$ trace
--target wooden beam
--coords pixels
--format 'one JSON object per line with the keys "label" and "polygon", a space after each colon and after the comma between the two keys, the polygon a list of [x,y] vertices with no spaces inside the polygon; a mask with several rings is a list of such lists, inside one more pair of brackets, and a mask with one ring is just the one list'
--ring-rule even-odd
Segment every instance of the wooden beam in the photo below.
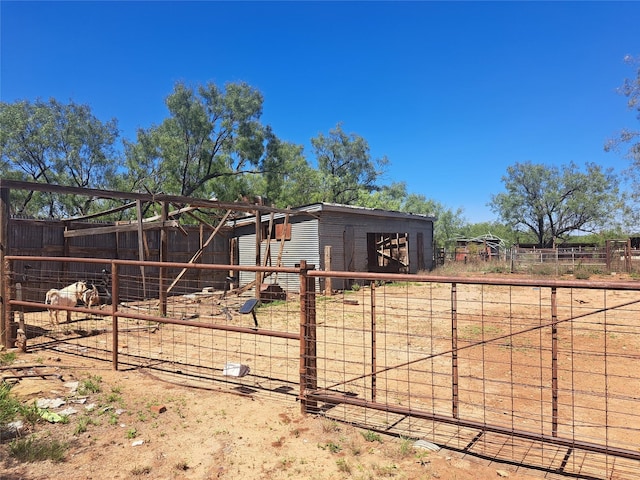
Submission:
{"label": "wooden beam", "polygon": [[[143,233],[144,235],[143,222],[143,216],[142,201],[137,199],[136,204],[137,202],[138,240],[138,244],[139,260],[144,261],[144,246],[143,242],[144,240]],[[140,269],[142,278],[143,298],[146,299],[146,283],[145,270],[144,265],[140,265]]]}
{"label": "wooden beam", "polygon": [[[188,213],[202,207],[187,206],[179,209],[168,212],[167,217],[171,217],[184,213]],[[156,215],[151,217],[145,218],[145,221],[153,221],[158,220],[162,218],[162,215]]]}
{"label": "wooden beam", "polygon": [[247,202],[226,202],[175,195],[128,192],[106,190],[89,188],[64,186],[53,184],[0,179],[0,187],[19,190],[36,191],[64,194],[79,195],[97,198],[111,199],[138,200],[148,202],[160,202],[164,201],[176,204],[183,204],[197,207],[250,212],[260,211],[268,213],[270,212],[308,215],[314,217],[316,215],[301,211],[281,209],[262,205],[251,204]]}
{"label": "wooden beam", "polygon": [[124,205],[107,210],[92,214],[88,215],[68,218],[63,220],[70,221],[81,221],[99,217],[102,216],[123,211],[136,206],[136,202],[131,202]]}
{"label": "wooden beam", "polygon": [[[159,308],[161,316],[166,316],[167,310],[167,293],[164,287],[167,275],[167,268],[162,266],[159,270],[159,301],[160,303]],[[160,232],[160,239],[159,258],[160,262],[168,262],[168,232],[167,228],[162,228]],[[168,206],[167,202],[162,202],[161,207],[161,221],[166,221],[168,214]]]}
{"label": "wooden beam", "polygon": [[[71,230],[65,230],[64,237],[68,238],[73,237],[78,237],[102,234],[121,233],[119,232],[135,231],[139,230],[140,225],[132,223],[130,224],[118,225]],[[142,222],[142,229],[145,230],[155,229],[168,227],[175,228],[179,227],[178,221],[174,220],[166,220],[168,221],[146,222]]]}
{"label": "wooden beam", "polygon": [[10,190],[4,187],[3,182],[0,182],[0,301],[0,347],[11,348],[11,327],[12,319],[11,310],[7,302],[10,291],[7,279],[8,279],[4,256],[11,252],[9,241],[8,229],[10,216]]}
{"label": "wooden beam", "polygon": [[[191,258],[188,263],[193,263],[198,260],[201,256],[205,248],[212,242],[216,235],[225,223],[227,219],[233,210],[229,210],[222,219],[216,229],[203,244],[195,254]],[[184,275],[188,269],[185,268],[178,274],[172,283],[167,290],[167,294],[175,286]]]}
{"label": "wooden beam", "polygon": [[187,214],[196,220],[201,224],[208,226],[212,231],[216,229],[216,226],[202,219],[191,212],[186,212]]}

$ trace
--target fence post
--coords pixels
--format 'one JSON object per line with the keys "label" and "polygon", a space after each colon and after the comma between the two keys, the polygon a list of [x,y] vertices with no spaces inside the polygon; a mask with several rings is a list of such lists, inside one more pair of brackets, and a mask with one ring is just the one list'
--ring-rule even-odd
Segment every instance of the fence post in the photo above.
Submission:
{"label": "fence post", "polygon": [[557,291],[556,287],[551,287],[551,305],[552,323],[551,327],[552,339],[552,418],[552,436],[556,437],[558,433],[558,352],[557,301]]}
{"label": "fence post", "polygon": [[112,318],[112,367],[114,370],[118,370],[118,351],[119,347],[118,328],[118,312],[117,312],[119,300],[119,285],[118,264],[112,261],[111,266],[112,277],[111,282],[112,290],[111,294],[112,298],[112,312],[111,310]]}
{"label": "fence post", "polygon": [[457,341],[457,284],[452,282],[451,287],[451,331],[452,353],[452,414],[453,418],[458,418],[459,413],[458,410],[459,399],[458,382],[458,364]]}
{"label": "fence post", "polygon": [[2,181],[0,178],[0,345],[11,349],[11,317],[10,308],[8,304],[9,299],[10,287],[9,274],[10,270],[9,266],[5,260],[5,255],[10,253],[9,237],[8,233],[10,213],[10,192],[8,188],[2,186]]}
{"label": "fence post", "polygon": [[6,348],[13,348],[13,337],[12,333],[13,327],[13,315],[9,301],[11,298],[10,274],[11,268],[8,260],[3,260],[4,268],[2,278],[2,290],[0,292],[2,303],[2,317],[0,320],[0,337],[1,341],[0,346],[4,346]]}
{"label": "fence post", "polygon": [[314,278],[307,275],[307,271],[315,269],[314,265],[307,265],[306,261],[302,260],[299,265],[300,271],[300,393],[301,413],[305,414],[317,408],[317,402],[307,398],[307,390],[314,391],[317,387],[316,320],[315,295],[315,282]]}
{"label": "fence post", "polygon": [[377,370],[376,335],[376,284],[373,280],[371,284],[370,300],[371,304],[371,372],[371,398],[372,402],[376,402],[376,395],[377,381],[376,372]]}
{"label": "fence post", "polygon": [[[24,307],[20,307],[18,314],[19,319],[17,332],[16,339],[16,346],[23,352],[27,352],[27,340],[25,322],[24,311]],[[19,282],[15,284],[16,295],[16,299],[20,301],[24,300],[23,299],[22,290],[22,284]]]}
{"label": "fence post", "polygon": [[[163,201],[161,205],[161,215],[162,227],[160,231],[160,239],[159,258],[160,262],[168,262],[168,228],[165,223],[169,217],[169,207],[167,202]],[[167,271],[166,267],[159,267],[159,310],[160,316],[166,316],[167,312],[167,290],[165,287],[167,276]]]}

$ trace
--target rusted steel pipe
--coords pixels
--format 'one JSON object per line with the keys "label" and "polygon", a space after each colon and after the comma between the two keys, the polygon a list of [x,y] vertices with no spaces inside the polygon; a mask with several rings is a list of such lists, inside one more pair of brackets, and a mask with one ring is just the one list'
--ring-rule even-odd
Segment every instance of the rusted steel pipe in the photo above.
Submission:
{"label": "rusted steel pipe", "polygon": [[60,262],[102,264],[108,263],[122,265],[139,266],[156,267],[161,268],[165,267],[170,268],[184,268],[191,269],[232,271],[265,271],[277,273],[284,273],[299,274],[301,269],[293,267],[272,267],[246,266],[222,264],[207,264],[176,262],[142,261],[138,260],[110,259],[104,259],[73,257],[54,257],[32,256],[5,256],[6,259],[14,261],[19,260],[23,261],[56,262]]}
{"label": "rusted steel pipe", "polygon": [[382,280],[397,282],[455,283],[459,284],[482,285],[537,287],[579,288],[585,289],[629,290],[640,291],[640,282],[626,281],[604,281],[582,280],[559,280],[512,278],[478,277],[446,276],[407,274],[393,274],[362,272],[328,271],[321,271],[316,270],[308,272],[311,277],[325,277],[359,279],[375,281]]}
{"label": "rusted steel pipe", "polygon": [[459,400],[459,390],[458,385],[459,381],[458,374],[458,356],[457,333],[457,284],[452,282],[451,287],[451,337],[452,379],[452,414],[454,418],[458,418]]}
{"label": "rusted steel pipe", "polygon": [[376,313],[376,285],[374,281],[371,284],[370,300],[371,306],[371,380],[371,395],[372,401],[376,401],[377,387],[377,377],[376,373],[377,367],[377,341],[376,334],[377,336]]}
{"label": "rusted steel pipe", "polygon": [[118,320],[119,290],[119,284],[118,265],[112,262],[111,267],[112,280],[111,283],[112,290],[111,294],[112,300],[111,310],[112,318],[112,367],[114,370],[118,370],[119,360],[118,356],[119,348]]}
{"label": "rusted steel pipe", "polygon": [[[137,313],[130,313],[119,310],[116,315],[116,318],[125,318],[167,324],[177,325],[217,330],[221,330],[263,336],[282,338],[294,340],[299,340],[301,335],[288,332],[259,329],[221,324],[204,323],[187,320],[182,320]],[[79,307],[65,307],[51,306],[51,308],[91,314],[99,314],[95,310]],[[13,305],[32,307],[43,307],[43,303],[12,300],[9,303]],[[111,314],[101,314],[108,317]],[[45,307],[49,308],[49,304]]]}
{"label": "rusted steel pipe", "polygon": [[558,380],[558,334],[557,299],[557,293],[556,288],[551,288],[551,307],[552,323],[551,327],[552,341],[552,366],[551,370],[552,376],[552,436],[557,438],[558,430],[558,393],[559,389]]}
{"label": "rusted steel pipe", "polygon": [[425,411],[388,404],[380,403],[343,395],[333,395],[317,392],[307,393],[308,397],[320,402],[326,402],[334,405],[345,404],[387,412],[449,424],[476,429],[485,432],[489,432],[557,445],[574,449],[578,449],[636,460],[640,460],[640,452],[626,449],[559,437],[535,433],[468,420],[430,413]]}

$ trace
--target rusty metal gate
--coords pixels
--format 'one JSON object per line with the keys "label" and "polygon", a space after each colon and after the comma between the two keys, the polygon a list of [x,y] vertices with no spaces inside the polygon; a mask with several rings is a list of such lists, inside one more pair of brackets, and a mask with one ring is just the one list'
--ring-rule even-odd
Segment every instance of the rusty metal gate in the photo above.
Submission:
{"label": "rusty metal gate", "polygon": [[[558,281],[509,277],[501,279],[317,271],[303,262],[294,268],[242,268],[274,286],[278,275],[298,275],[300,291],[286,292],[275,301],[249,302],[257,290],[232,283],[238,267],[93,259],[65,259],[109,270],[112,303],[97,308],[69,307],[72,319],[53,326],[43,303],[18,298],[45,298],[39,286],[50,282],[57,273],[45,265],[61,259],[39,257],[38,281],[17,274],[29,257],[9,257],[4,292],[9,308],[0,333],[15,339],[12,329],[20,325],[26,332],[30,349],[49,349],[111,361],[115,368],[143,368],[179,379],[180,383],[202,382],[221,390],[300,401],[301,410],[386,433],[426,440],[444,448],[545,473],[546,478],[635,479],[640,466],[640,374],[634,366],[640,358],[640,284],[632,281]],[[349,291],[319,293],[319,277],[348,278]],[[199,269],[198,281],[173,282],[183,269]],[[144,298],[140,278],[144,273],[149,291],[161,291],[160,298]],[[219,281],[221,271],[231,279]]]}
{"label": "rusty metal gate", "polygon": [[634,366],[640,358],[640,286],[636,282],[556,281],[546,280],[394,277],[392,284],[376,276],[317,272],[309,272],[312,276],[347,275],[362,287],[335,299],[318,302],[315,314],[314,376],[304,393],[310,410],[377,430],[423,439],[457,450],[493,460],[501,459],[524,469],[544,470],[548,474],[585,478],[636,478],[639,469],[640,375]]}

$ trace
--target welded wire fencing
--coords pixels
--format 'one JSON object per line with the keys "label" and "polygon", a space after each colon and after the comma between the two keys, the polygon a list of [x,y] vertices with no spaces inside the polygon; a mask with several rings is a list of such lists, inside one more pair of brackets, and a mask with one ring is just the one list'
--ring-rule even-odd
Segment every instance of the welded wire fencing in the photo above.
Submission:
{"label": "welded wire fencing", "polygon": [[[391,434],[426,440],[439,446],[545,473],[546,478],[634,479],[640,466],[640,374],[634,367],[640,357],[640,283],[603,281],[554,281],[514,277],[486,278],[398,275],[317,271],[303,262],[297,267],[275,269],[242,267],[247,272],[260,272],[261,286],[237,284],[239,266],[170,264],[167,271],[155,263],[111,260],[73,260],[109,270],[110,303],[96,307],[69,307],[71,319],[52,324],[43,301],[18,300],[17,283],[25,298],[44,298],[45,291],[31,291],[29,279],[18,275],[23,257],[8,257],[13,278],[5,296],[11,309],[3,324],[5,334],[22,322],[30,349],[51,349],[104,359],[118,368],[144,368],[188,382],[204,382],[212,388],[300,401],[303,411]],[[299,290],[254,302],[279,273],[299,276]],[[348,278],[351,290],[319,294],[321,277]],[[199,279],[211,279],[211,285],[174,282],[183,268],[200,270]],[[141,292],[141,266],[157,267],[158,276],[145,275],[145,280],[160,297],[148,298]],[[54,275],[42,266],[39,277]]]}

